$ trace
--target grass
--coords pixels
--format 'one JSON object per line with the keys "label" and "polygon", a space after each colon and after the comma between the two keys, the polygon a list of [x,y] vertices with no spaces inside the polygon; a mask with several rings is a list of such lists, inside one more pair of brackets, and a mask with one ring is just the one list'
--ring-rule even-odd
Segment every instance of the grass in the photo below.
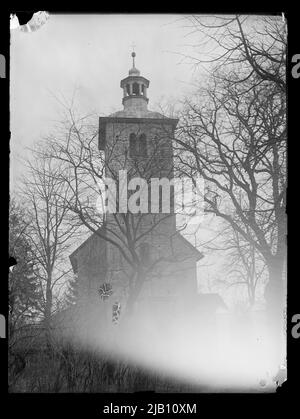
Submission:
{"label": "grass", "polygon": [[[177,382],[172,378],[158,373],[147,371],[138,366],[125,361],[115,360],[105,355],[100,355],[91,352],[80,350],[69,345],[64,347],[32,352],[25,356],[25,369],[16,369],[14,363],[17,354],[10,354],[9,385],[9,392],[14,393],[78,393],[129,393],[139,391],[172,392],[190,392],[201,391],[185,384]],[[18,356],[24,356],[20,352]]]}

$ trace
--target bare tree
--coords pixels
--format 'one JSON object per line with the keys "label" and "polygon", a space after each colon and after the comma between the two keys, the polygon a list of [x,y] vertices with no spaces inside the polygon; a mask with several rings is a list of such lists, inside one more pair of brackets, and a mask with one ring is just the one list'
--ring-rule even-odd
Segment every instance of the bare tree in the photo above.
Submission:
{"label": "bare tree", "polygon": [[47,343],[51,345],[51,318],[56,305],[55,301],[60,298],[66,277],[70,270],[66,260],[66,256],[76,232],[76,228],[68,217],[68,208],[66,204],[69,192],[56,175],[60,170],[53,160],[49,159],[43,159],[39,151],[39,145],[33,153],[31,161],[27,161],[28,169],[28,176],[24,178],[21,190],[24,205],[26,209],[26,216],[29,224],[26,233],[26,237],[33,250],[35,261],[40,270],[38,276],[42,292],[42,296],[41,309],[46,333]]}
{"label": "bare tree", "polygon": [[[132,311],[136,300],[145,282],[152,275],[159,275],[163,263],[178,262],[179,256],[175,247],[171,242],[177,238],[168,235],[168,251],[161,252],[150,244],[150,248],[145,250],[144,242],[154,233],[157,237],[167,235],[161,227],[166,221],[172,219],[172,208],[169,213],[149,214],[149,211],[133,213],[129,211],[106,214],[99,210],[98,199],[105,199],[99,185],[103,185],[103,181],[105,176],[110,178],[118,184],[119,171],[127,169],[128,180],[138,177],[145,179],[146,186],[140,188],[128,198],[138,202],[148,186],[152,176],[158,177],[162,173],[167,177],[171,177],[173,169],[171,161],[167,159],[165,155],[172,156],[172,152],[163,153],[167,147],[171,147],[170,134],[162,130],[162,135],[153,142],[153,148],[148,155],[143,155],[142,150],[136,157],[130,156],[130,147],[120,149],[119,137],[123,134],[119,132],[115,139],[106,149],[105,154],[97,147],[98,128],[95,127],[94,120],[89,117],[76,117],[73,107],[66,107],[67,114],[61,126],[56,133],[47,138],[46,146],[42,153],[45,159],[55,160],[60,167],[60,172],[55,174],[55,181],[70,192],[65,205],[73,215],[73,224],[85,227],[114,249],[114,254],[120,254],[119,267],[109,265],[108,274],[114,269],[122,273],[128,296],[126,304],[126,310],[129,315]],[[116,199],[116,208],[120,205],[118,193]],[[181,258],[185,257],[182,252]]]}
{"label": "bare tree", "polygon": [[230,81],[220,77],[213,77],[207,88],[202,90],[192,99],[187,100],[176,139],[179,150],[178,156],[179,164],[186,175],[193,177],[197,174],[203,177],[206,183],[205,201],[207,205],[206,211],[216,215],[224,220],[263,257],[269,272],[269,281],[265,294],[269,309],[281,313],[283,290],[282,275],[286,252],[286,216],[285,212],[286,196],[286,109],[285,96],[280,88],[267,80],[255,85],[250,78],[240,82],[238,69],[233,67],[230,74],[225,75]]}
{"label": "bare tree", "polygon": [[[239,233],[231,227],[231,225],[219,218],[217,226],[212,216],[210,221],[214,227],[208,236],[204,235],[205,239],[201,239],[198,233],[198,238],[199,244],[205,253],[207,257],[212,256],[212,261],[207,264],[201,264],[201,267],[208,268],[207,281],[207,286],[210,292],[214,289],[218,289],[220,293],[226,292],[232,288],[238,288],[246,292],[246,296],[244,302],[248,303],[250,309],[258,300],[256,295],[261,294],[262,288],[265,284],[267,279],[267,268],[264,259],[254,246]],[[216,261],[218,261],[219,269],[216,269]],[[245,296],[243,291],[240,296]],[[220,254],[220,258],[215,256]],[[210,272],[212,268],[214,273]]]}
{"label": "bare tree", "polygon": [[[286,132],[286,73],[287,27],[284,15],[278,16],[231,15],[193,15],[181,19],[188,30],[187,39],[191,39],[192,54],[183,55],[183,59],[189,60],[199,72],[197,93],[193,99],[187,99],[181,120],[182,124],[178,131],[178,144],[179,170],[192,176],[196,173],[200,174],[205,178],[208,192],[206,196],[207,211],[223,218],[233,229],[232,235],[239,234],[239,239],[247,242],[258,255],[262,255],[268,269],[270,280],[265,291],[268,307],[279,308],[282,294],[282,273],[286,251],[285,244]],[[240,247],[236,246],[235,259],[241,261]],[[208,73],[209,78],[203,76],[203,69]]]}
{"label": "bare tree", "polygon": [[29,224],[24,212],[19,204],[18,206],[16,199],[12,198],[10,202],[9,213],[9,254],[16,259],[17,265],[13,267],[9,274],[9,320],[8,324],[9,338],[9,346],[10,352],[24,334],[23,331],[31,325],[38,321],[41,307],[41,288],[38,279],[38,267],[36,263],[34,250],[27,237],[27,233],[29,228]]}
{"label": "bare tree", "polygon": [[[286,63],[287,41],[287,28],[284,16],[251,16],[247,15],[215,16],[194,15],[185,18],[186,26],[191,30],[191,34],[198,38],[197,43],[193,45],[195,54],[189,57],[195,65],[201,65],[214,64],[208,69],[212,74],[230,83],[242,83],[249,79],[258,83],[265,81],[269,82],[285,93],[286,89]],[[239,68],[239,77],[234,80],[229,76],[233,65]],[[223,70],[220,75],[219,69]]]}
{"label": "bare tree", "polygon": [[230,285],[228,286],[237,286],[242,285],[246,287],[248,298],[250,308],[255,304],[258,286],[262,285],[265,279],[266,273],[266,265],[264,260],[253,244],[252,244],[237,232],[230,227],[227,227],[227,233],[224,234],[223,250],[225,250],[228,258],[225,264],[227,268]]}

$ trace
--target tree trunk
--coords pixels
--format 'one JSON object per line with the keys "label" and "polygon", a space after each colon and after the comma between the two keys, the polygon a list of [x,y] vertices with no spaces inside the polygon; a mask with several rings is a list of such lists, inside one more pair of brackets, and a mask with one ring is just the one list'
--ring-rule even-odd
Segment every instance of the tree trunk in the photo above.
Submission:
{"label": "tree trunk", "polygon": [[52,346],[51,341],[51,324],[52,304],[52,292],[50,284],[47,283],[46,294],[46,299],[44,315],[45,328],[46,340],[46,344],[48,349],[51,349]]}
{"label": "tree trunk", "polygon": [[128,299],[126,303],[126,310],[125,314],[126,318],[130,318],[133,314],[134,310],[134,305],[139,295],[143,285],[144,281],[143,274],[142,270],[139,269],[136,274],[136,279],[135,279],[133,284],[130,288]]}
{"label": "tree trunk", "polygon": [[275,258],[268,263],[269,280],[265,288],[264,294],[266,302],[266,307],[270,315],[278,317],[283,315],[284,305],[284,299],[285,291],[284,293],[283,274],[283,270],[284,258]]}
{"label": "tree trunk", "polygon": [[275,258],[268,264],[269,276],[269,280],[264,292],[266,303],[267,323],[270,348],[270,356],[274,361],[274,367],[277,368],[285,361],[286,352],[285,347],[285,328],[285,292],[283,278],[283,272],[284,258]]}

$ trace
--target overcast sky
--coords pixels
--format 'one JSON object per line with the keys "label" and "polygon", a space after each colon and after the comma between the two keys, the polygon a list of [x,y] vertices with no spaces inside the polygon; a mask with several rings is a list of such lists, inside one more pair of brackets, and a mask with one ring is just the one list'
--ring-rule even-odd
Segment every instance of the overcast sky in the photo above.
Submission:
{"label": "overcast sky", "polygon": [[192,89],[192,84],[194,67],[181,54],[190,55],[191,48],[187,45],[192,42],[183,15],[111,15],[51,15],[45,24],[33,32],[23,32],[19,28],[11,30],[11,62],[10,73],[11,81],[10,100],[11,122],[11,184],[15,185],[17,177],[23,172],[20,160],[25,154],[25,147],[30,146],[43,135],[49,133],[57,116],[59,106],[53,95],[58,96],[63,95],[69,101],[76,86],[77,100],[83,113],[94,111],[100,115],[107,115],[114,111],[122,109],[122,91],[120,87],[120,80],[128,75],[128,70],[132,67],[131,51],[134,43],[136,54],[136,66],[146,78],[150,79],[149,98],[149,109],[156,109],[160,102],[171,101],[175,103]]}

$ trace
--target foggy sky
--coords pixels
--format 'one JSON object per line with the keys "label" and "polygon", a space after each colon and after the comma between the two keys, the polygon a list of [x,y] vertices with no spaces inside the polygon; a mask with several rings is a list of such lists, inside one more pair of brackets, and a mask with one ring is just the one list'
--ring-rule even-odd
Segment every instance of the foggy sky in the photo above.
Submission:
{"label": "foggy sky", "polygon": [[11,30],[10,100],[11,126],[11,185],[14,186],[23,169],[20,158],[24,156],[25,148],[50,132],[54,120],[59,119],[59,105],[54,97],[62,95],[69,101],[75,88],[77,101],[83,114],[93,111],[100,115],[106,115],[122,108],[122,91],[120,87],[120,80],[128,75],[128,71],[132,64],[130,54],[134,43],[136,54],[136,66],[146,78],[150,79],[149,98],[149,109],[156,109],[159,103],[171,100],[176,102],[191,90],[194,66],[187,60],[182,58],[182,54],[189,55],[189,31],[182,15],[51,15],[46,23],[35,32],[22,32],[19,28]]}

